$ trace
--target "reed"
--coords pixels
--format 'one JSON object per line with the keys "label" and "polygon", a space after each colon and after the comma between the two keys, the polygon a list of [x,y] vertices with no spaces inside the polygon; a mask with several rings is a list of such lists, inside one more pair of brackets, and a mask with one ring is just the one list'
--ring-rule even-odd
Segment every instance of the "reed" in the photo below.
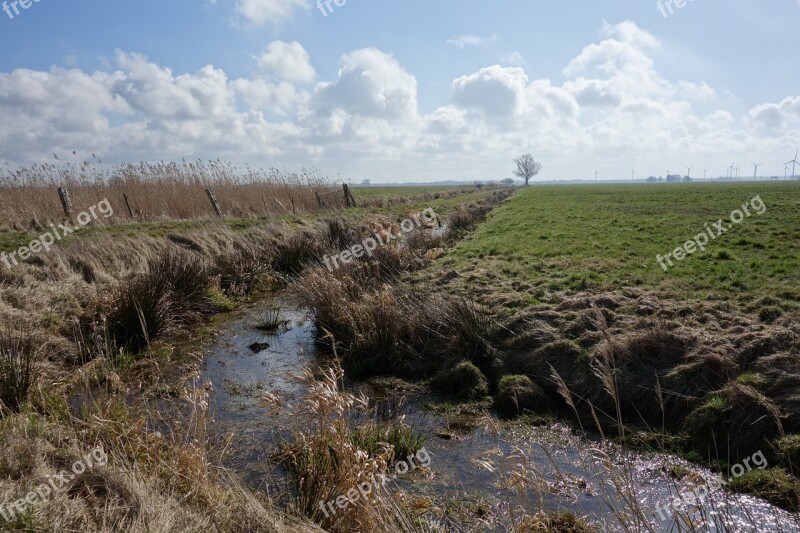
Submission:
{"label": "reed", "polygon": [[[237,168],[230,163],[217,161],[143,163],[128,163],[110,166],[88,161],[69,163],[59,161],[4,171],[0,176],[0,225],[18,229],[32,229],[63,220],[64,215],[57,191],[57,187],[67,187],[76,214],[106,199],[114,210],[114,220],[133,220],[192,219],[216,216],[205,190],[212,189],[225,216],[254,217],[318,212],[320,208],[315,192],[327,192],[340,187],[316,169],[287,172],[277,169]],[[324,197],[325,208],[331,209],[346,208],[342,194],[331,194]],[[125,199],[127,195],[130,211]]]}

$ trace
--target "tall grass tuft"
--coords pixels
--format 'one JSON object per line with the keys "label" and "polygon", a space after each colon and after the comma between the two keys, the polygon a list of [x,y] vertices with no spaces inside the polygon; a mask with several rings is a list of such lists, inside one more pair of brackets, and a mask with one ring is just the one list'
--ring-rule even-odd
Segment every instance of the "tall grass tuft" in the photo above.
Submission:
{"label": "tall grass tuft", "polygon": [[177,251],[167,251],[148,262],[148,271],[125,282],[111,301],[111,309],[108,315],[109,331],[119,347],[138,352],[148,347],[152,341],[177,327],[198,322],[213,312],[214,307],[209,295],[211,280],[208,267],[201,261],[185,252]]}
{"label": "tall grass tuft", "polygon": [[[353,501],[344,509],[336,508],[335,514],[323,509],[324,504],[351,493],[364,483],[372,483],[387,471],[398,451],[389,442],[379,442],[376,431],[359,432],[354,421],[368,413],[368,403],[365,397],[342,392],[338,386],[344,375],[340,366],[333,366],[317,376],[309,369],[299,378],[309,385],[309,393],[298,415],[306,420],[308,429],[295,434],[293,442],[286,444],[279,456],[286,469],[295,512],[312,520],[326,530],[336,532],[409,530],[410,522],[393,493],[382,488],[373,489],[366,498],[362,497]],[[416,446],[416,441],[404,432],[397,436],[410,449]]]}
{"label": "tall grass tuft", "polygon": [[38,343],[31,334],[27,333],[20,334],[0,328],[0,400],[5,407],[13,411],[18,412],[27,399],[29,391],[36,381],[38,372],[36,361]]}
{"label": "tall grass tuft", "polygon": [[251,250],[236,249],[231,252],[218,255],[214,261],[213,270],[219,278],[220,289],[228,296],[239,296],[249,294],[258,288],[265,280],[269,273],[269,257],[263,257]]}

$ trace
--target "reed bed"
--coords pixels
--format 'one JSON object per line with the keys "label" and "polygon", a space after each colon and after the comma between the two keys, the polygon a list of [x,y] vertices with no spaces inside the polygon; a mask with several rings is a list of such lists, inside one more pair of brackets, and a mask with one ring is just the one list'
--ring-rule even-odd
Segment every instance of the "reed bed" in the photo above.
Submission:
{"label": "reed bed", "polygon": [[336,209],[346,207],[341,187],[316,169],[288,172],[277,169],[238,168],[228,162],[216,161],[141,163],[127,163],[110,166],[88,161],[68,163],[59,161],[4,171],[0,176],[0,225],[16,229],[35,229],[39,226],[63,221],[64,214],[57,191],[59,187],[67,187],[76,214],[107,199],[114,210],[114,218],[145,221],[168,219],[193,219],[217,216],[205,190],[211,189],[220,204],[223,216],[252,217],[312,213],[321,209],[316,193],[322,194],[323,209]]}

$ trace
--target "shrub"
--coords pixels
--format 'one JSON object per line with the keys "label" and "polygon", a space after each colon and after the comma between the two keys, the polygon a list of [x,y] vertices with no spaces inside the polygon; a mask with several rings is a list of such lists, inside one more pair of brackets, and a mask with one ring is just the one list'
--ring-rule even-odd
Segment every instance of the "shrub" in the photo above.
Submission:
{"label": "shrub", "polygon": [[434,388],[463,400],[479,399],[488,395],[488,382],[478,367],[467,361],[463,361],[450,368],[446,369],[442,371],[434,377],[431,383]]}
{"label": "shrub", "polygon": [[546,409],[549,402],[546,393],[528,377],[523,375],[505,375],[499,381],[495,402],[498,411],[504,415],[518,415],[527,412],[540,412]]}

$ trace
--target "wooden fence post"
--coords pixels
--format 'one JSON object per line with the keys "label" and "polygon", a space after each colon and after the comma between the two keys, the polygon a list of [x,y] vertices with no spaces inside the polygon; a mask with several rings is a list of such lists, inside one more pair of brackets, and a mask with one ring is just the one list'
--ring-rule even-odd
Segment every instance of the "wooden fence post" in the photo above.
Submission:
{"label": "wooden fence post", "polygon": [[123,194],[123,197],[130,217],[134,219],[134,213],[133,211],[128,197],[127,194]]}
{"label": "wooden fence post", "polygon": [[292,213],[295,214],[296,214],[295,203],[293,196],[290,196],[292,207]]}
{"label": "wooden fence post", "polygon": [[214,194],[210,189],[206,189],[206,193],[218,217],[222,217],[222,212],[219,204]]}
{"label": "wooden fence post", "polygon": [[324,205],[323,201],[318,191],[315,191],[316,198],[317,198],[320,209],[321,209],[325,206]]}
{"label": "wooden fence post", "polygon": [[59,187],[58,192],[64,212],[67,218],[70,219],[72,218],[72,204],[69,195],[68,190],[64,187]]}

